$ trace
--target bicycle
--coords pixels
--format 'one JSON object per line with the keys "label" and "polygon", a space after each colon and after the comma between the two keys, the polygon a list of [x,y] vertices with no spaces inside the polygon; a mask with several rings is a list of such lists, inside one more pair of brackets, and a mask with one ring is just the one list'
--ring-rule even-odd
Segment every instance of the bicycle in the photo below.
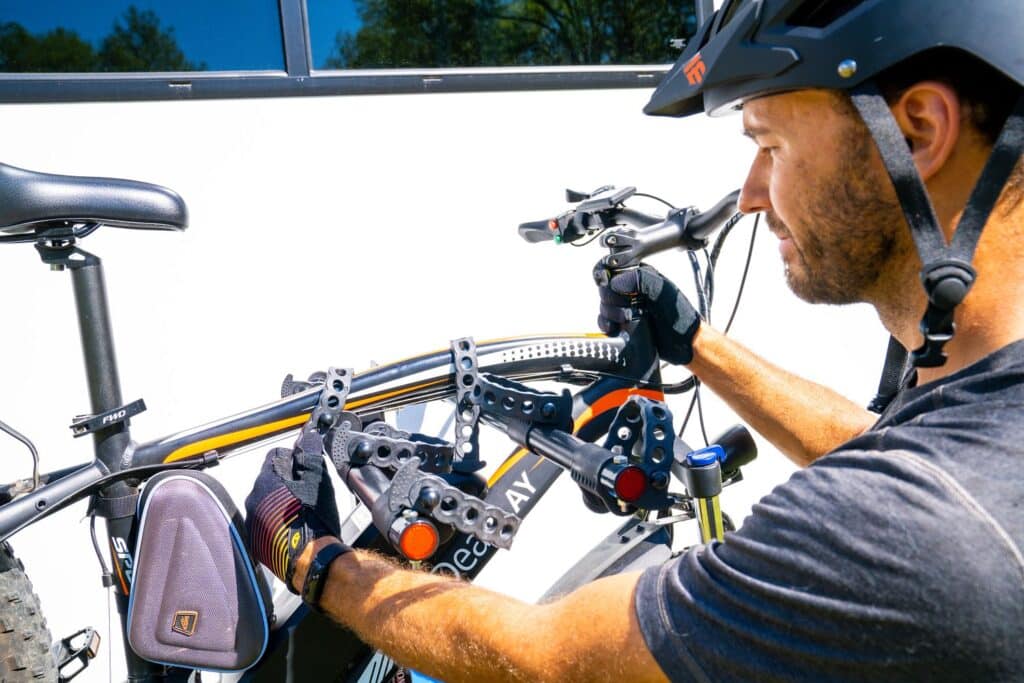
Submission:
{"label": "bicycle", "polygon": [[[101,261],[77,245],[101,226],[182,231],[188,223],[185,203],[171,190],[133,181],[46,175],[0,165],[0,243],[33,243],[45,265],[71,272],[93,411],[71,425],[76,436],[92,435],[96,458],[90,463],[40,475],[32,442],[3,424],[3,430],[26,444],[34,454],[33,477],[0,488],[0,587],[23,595],[21,620],[0,639],[1,660],[13,676],[73,679],[99,651],[95,634],[86,629],[47,647],[49,636],[31,586],[6,539],[21,529],[84,498],[89,498],[94,546],[106,582],[114,590],[124,636],[131,594],[139,487],[159,472],[208,469],[230,455],[302,429],[325,431],[326,446],[348,487],[362,501],[343,523],[343,538],[355,547],[368,547],[415,562],[429,560],[434,570],[472,579],[500,547],[509,547],[519,525],[565,468],[582,488],[587,508],[630,518],[549,592],[549,598],[606,574],[663,561],[670,556],[673,525],[698,516],[704,541],[721,535],[730,522],[717,516],[717,489],[742,478],[740,467],[755,455],[746,432],[731,432],[724,440],[728,450],[697,466],[716,469],[719,483],[696,496],[669,492],[670,474],[684,479],[691,464],[674,456],[691,450],[676,439],[661,401],[666,393],[692,389],[693,379],[666,387],[640,310],[628,336],[576,335],[534,336],[478,343],[464,337],[445,349],[354,374],[333,368],[304,382],[287,376],[279,401],[140,445],[130,441],[129,420],[146,409],[143,401],[122,401]],[[600,237],[610,253],[602,263],[611,270],[635,267],[643,257],[673,247],[699,248],[735,212],[735,194],[704,215],[692,208],[671,211],[667,218],[648,216],[623,206],[636,190],[604,188],[592,194],[570,193],[575,209],[549,221],[521,225],[520,234],[529,241],[580,243]],[[239,675],[242,680],[382,680],[393,664],[284,593],[274,604],[275,630],[258,663]],[[451,444],[389,427],[381,413],[437,400],[454,400],[455,443]],[[480,476],[479,423],[494,424],[521,444],[487,481]],[[124,647],[130,680],[188,680],[195,674],[189,667],[155,664]],[[401,541],[413,527],[433,538],[429,553],[410,553]],[[583,386],[576,394],[551,394],[520,383],[544,381]],[[107,569],[95,530],[95,517],[105,517],[111,567]],[[295,657],[295,648],[313,650],[329,641],[328,656]],[[700,306],[708,307],[711,290],[710,269]],[[614,426],[604,448],[589,445]],[[63,204],[47,204],[40,197],[63,195]]]}

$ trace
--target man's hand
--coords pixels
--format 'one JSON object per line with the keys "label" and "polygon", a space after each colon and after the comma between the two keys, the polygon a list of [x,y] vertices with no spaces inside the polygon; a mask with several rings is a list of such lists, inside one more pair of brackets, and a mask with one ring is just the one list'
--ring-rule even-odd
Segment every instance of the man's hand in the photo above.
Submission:
{"label": "man's hand", "polygon": [[616,336],[632,316],[631,299],[635,297],[637,302],[647,313],[647,317],[652,330],[655,344],[661,358],[675,364],[689,364],[693,357],[693,340],[702,320],[697,312],[675,285],[650,266],[644,264],[637,268],[617,273],[602,285],[603,278],[598,278],[601,303],[598,324],[601,330],[611,336]]}
{"label": "man's hand", "polygon": [[[326,471],[324,458],[319,452],[319,442],[308,449],[298,448],[294,450],[279,448],[270,451],[246,501],[246,521],[252,549],[256,559],[268,567],[295,593],[300,588],[293,585],[296,559],[311,541],[324,536],[340,537],[340,526],[333,486]],[[300,438],[319,440],[316,434],[309,434]]]}

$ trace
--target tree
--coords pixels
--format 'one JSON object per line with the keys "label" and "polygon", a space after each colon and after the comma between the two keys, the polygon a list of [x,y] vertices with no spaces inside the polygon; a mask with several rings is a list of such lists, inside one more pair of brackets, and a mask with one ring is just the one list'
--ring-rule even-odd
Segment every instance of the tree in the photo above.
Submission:
{"label": "tree", "polygon": [[0,25],[0,72],[87,72],[95,70],[96,56],[91,45],[79,37],[75,32],[62,28],[57,28],[47,33],[34,36],[18,23],[8,22]]}
{"label": "tree", "polygon": [[150,10],[141,11],[131,5],[121,18],[115,21],[111,33],[102,40],[99,53],[74,31],[61,27],[42,34],[33,35],[17,22],[0,23],[0,72],[77,72],[86,73],[100,71],[185,71],[206,69],[205,63],[195,64],[186,59],[176,41],[173,28],[161,29],[159,17]]}
{"label": "tree", "polygon": [[120,20],[115,21],[111,34],[103,40],[98,54],[99,70],[116,72],[131,71],[143,72],[162,71],[189,71],[206,69],[205,63],[195,64],[187,59],[177,44],[173,28],[161,29],[159,17],[151,10],[141,10],[131,5]]}
{"label": "tree", "polygon": [[671,62],[678,54],[668,46],[669,39],[693,34],[696,27],[693,0],[499,0],[359,0],[358,9],[362,24],[357,32],[338,34],[333,52],[324,65],[328,68],[389,67],[439,67],[520,65],[627,64]]}

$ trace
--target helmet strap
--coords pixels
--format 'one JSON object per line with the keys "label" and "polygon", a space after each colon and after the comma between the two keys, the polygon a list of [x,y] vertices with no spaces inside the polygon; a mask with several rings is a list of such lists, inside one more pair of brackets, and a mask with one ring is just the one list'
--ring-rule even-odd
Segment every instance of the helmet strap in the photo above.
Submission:
{"label": "helmet strap", "polygon": [[1005,185],[1024,149],[1024,94],[1019,100],[1004,126],[961,217],[951,243],[947,245],[933,208],[904,137],[884,97],[872,80],[853,89],[852,100],[872,134],[895,190],[922,264],[921,277],[928,302],[920,327],[925,342],[910,354],[914,367],[941,367],[948,359],[942,348],[955,335],[954,309],[965,298],[977,275],[971,264],[980,235]]}

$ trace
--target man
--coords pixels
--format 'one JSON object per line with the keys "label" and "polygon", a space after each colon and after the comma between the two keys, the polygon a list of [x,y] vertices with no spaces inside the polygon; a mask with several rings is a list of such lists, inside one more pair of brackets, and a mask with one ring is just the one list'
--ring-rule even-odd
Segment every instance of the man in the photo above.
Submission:
{"label": "man", "polygon": [[[601,579],[550,605],[529,605],[445,578],[403,570],[371,554],[346,550],[331,535],[330,504],[302,508],[297,517],[269,514],[266,500],[320,474],[323,458],[292,463],[282,454],[267,464],[249,501],[249,520],[258,539],[299,530],[302,542],[281,554],[275,571],[299,591],[315,556],[315,604],[398,661],[446,681],[881,680],[1024,680],[1024,394],[1024,172],[1017,163],[1024,140],[1019,91],[1024,78],[1024,21],[1017,0],[826,0],[734,0],[716,12],[654,94],[646,112],[674,116],[741,105],[744,128],[758,148],[742,191],[741,210],[764,213],[777,238],[791,288],[809,302],[870,302],[917,367],[880,420],[841,397],[770,365],[703,323],[673,285],[651,269],[616,276],[602,291],[601,326],[611,333],[628,320],[631,295],[651,309],[660,355],[688,367],[752,425],[804,468],[762,501],[738,532],[646,572]],[[974,57],[930,50],[937,46],[960,48]],[[996,142],[1005,119],[1016,105],[1005,135]]]}

